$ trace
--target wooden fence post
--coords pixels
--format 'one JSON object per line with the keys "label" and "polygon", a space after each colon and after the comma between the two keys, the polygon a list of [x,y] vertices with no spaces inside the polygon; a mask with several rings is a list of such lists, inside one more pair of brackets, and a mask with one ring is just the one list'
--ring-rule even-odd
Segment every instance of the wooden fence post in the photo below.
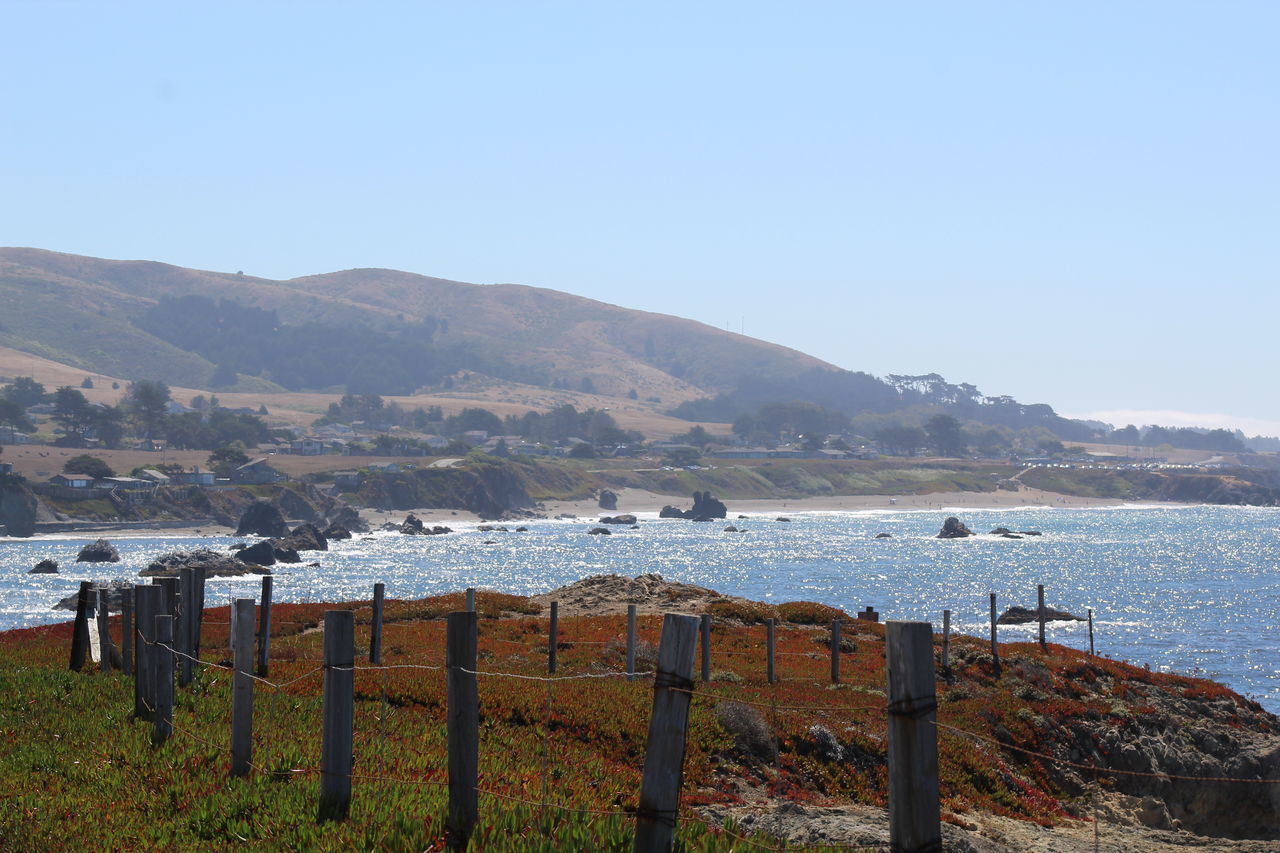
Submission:
{"label": "wooden fence post", "polygon": [[629,603],[627,613],[627,635],[626,658],[626,670],[630,680],[634,678],[636,670],[637,615],[637,606]]}
{"label": "wooden fence post", "polygon": [[1088,621],[1090,656],[1095,656],[1094,641],[1093,618],[1093,608],[1088,608]]}
{"label": "wooden fence post", "polygon": [[383,582],[374,583],[373,593],[372,616],[369,656],[370,662],[375,665],[381,665],[382,634],[385,586]]}
{"label": "wooden fence post", "polygon": [[925,622],[891,622],[886,625],[886,655],[888,682],[888,791],[891,849],[905,853],[942,850],[939,797],[935,683],[932,624]]}
{"label": "wooden fence post", "polygon": [[1046,616],[1044,586],[1043,584],[1038,584],[1038,626],[1039,630],[1038,634],[1040,647],[1042,652],[1047,652],[1047,648],[1045,630]]}
{"label": "wooden fence post", "polygon": [[465,610],[474,612],[476,609],[476,590],[473,588],[466,588]]}
{"label": "wooden fence post", "polygon": [[997,631],[997,600],[995,592],[990,592],[990,638],[991,654],[993,661],[995,677],[999,677],[1001,671],[998,648]]}
{"label": "wooden fence post", "polygon": [[261,598],[257,644],[257,673],[259,677],[266,677],[268,670],[269,642],[270,640],[273,581],[272,575],[264,575],[262,581]]}
{"label": "wooden fence post", "polygon": [[473,610],[448,614],[446,656],[447,678],[447,733],[449,806],[447,826],[449,847],[465,851],[478,817],[478,695],[475,671],[477,655],[477,615]]}
{"label": "wooden fence post", "polygon": [[702,613],[700,619],[701,673],[701,680],[705,683],[711,682],[711,615]]}
{"label": "wooden fence post", "polygon": [[134,671],[133,659],[134,651],[134,621],[133,586],[127,586],[120,590],[121,612],[121,648],[122,670],[126,675],[132,675]]}
{"label": "wooden fence post", "polygon": [[91,605],[89,600],[93,584],[88,581],[82,581],[80,585],[77,599],[77,603],[69,665],[70,670],[78,671],[82,669],[89,654],[90,644],[90,635],[88,621],[88,610]]}
{"label": "wooden fence post", "polygon": [[776,670],[775,666],[776,644],[776,620],[773,618],[769,618],[766,623],[767,679],[768,684],[776,684]]}
{"label": "wooden fence post", "polygon": [[152,648],[151,659],[153,665],[154,687],[154,725],[152,739],[153,747],[162,744],[172,733],[172,717],[174,694],[174,655],[172,650],[174,639],[174,616],[166,614],[154,616],[154,632],[156,645]]}
{"label": "wooden fence post", "polygon": [[158,613],[158,600],[161,590],[156,586],[139,584],[134,586],[136,639],[135,648],[135,717],[149,721],[153,719],[152,712],[154,705],[154,674],[152,660],[154,649],[152,645],[155,635],[155,618]]}
{"label": "wooden fence post", "polygon": [[99,586],[96,590],[96,627],[99,640],[100,658],[100,671],[105,673],[110,672],[113,647],[109,629],[109,589]]}
{"label": "wooden fence post", "polygon": [[153,583],[162,590],[159,608],[156,615],[162,615],[178,616],[178,593],[179,577],[158,577],[153,579]]}
{"label": "wooden fence post", "polygon": [[950,626],[951,618],[951,612],[948,608],[943,610],[943,640],[941,658],[941,668],[944,673],[950,673],[949,658]]}
{"label": "wooden fence post", "polygon": [[694,685],[692,675],[699,621],[696,617],[668,613],[664,615],[639,804],[636,814],[636,828],[633,853],[669,853],[672,848],[678,814],[679,794],[682,782],[686,729]]}
{"label": "wooden fence post", "polygon": [[190,625],[195,618],[195,588],[194,569],[182,566],[179,570],[179,595],[181,606],[180,617],[176,623],[175,640],[177,647],[183,654],[178,663],[178,686],[183,687],[188,686],[192,680],[194,663],[191,658],[193,632]]}
{"label": "wooden fence post", "polygon": [[187,625],[190,634],[187,646],[187,653],[197,660],[199,659],[203,614],[205,602],[206,570],[204,567],[195,567],[193,576],[195,605],[192,618]]}
{"label": "wooden fence post", "polygon": [[318,817],[321,821],[346,819],[351,799],[351,774],[353,763],[354,683],[354,613],[348,609],[325,612],[324,642],[323,733],[321,764],[321,788]]}
{"label": "wooden fence post", "polygon": [[549,641],[548,646],[548,673],[553,675],[556,671],[557,665],[558,631],[558,602],[552,600],[550,607]]}
{"label": "wooden fence post", "polygon": [[250,769],[252,753],[253,682],[251,676],[254,653],[255,603],[252,598],[238,598],[233,601],[232,614],[232,638],[234,673],[233,678],[231,744],[231,775],[235,777],[248,775]]}
{"label": "wooden fence post", "polygon": [[840,620],[837,618],[832,620],[831,625],[830,650],[831,660],[831,680],[834,685],[840,683],[840,647],[841,643],[840,630]]}

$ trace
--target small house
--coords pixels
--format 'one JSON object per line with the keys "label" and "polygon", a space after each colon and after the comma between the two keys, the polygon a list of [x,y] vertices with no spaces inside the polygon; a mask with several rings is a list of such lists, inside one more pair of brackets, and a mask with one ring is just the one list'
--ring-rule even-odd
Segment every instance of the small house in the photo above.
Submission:
{"label": "small house", "polygon": [[290,453],[297,455],[311,456],[322,455],[325,450],[325,445],[319,438],[312,436],[307,436],[290,442]]}
{"label": "small house", "polygon": [[190,471],[181,472],[170,475],[171,483],[176,486],[195,486],[210,487],[215,485],[216,476],[213,472],[201,471],[194,466]]}
{"label": "small house", "polygon": [[170,485],[171,479],[168,475],[154,468],[148,468],[138,472],[139,478],[149,481],[158,485]]}
{"label": "small house", "polygon": [[54,485],[69,488],[79,489],[90,488],[93,484],[93,478],[84,474],[58,474],[50,478],[49,482]]}
{"label": "small house", "polygon": [[341,492],[355,492],[359,490],[364,480],[364,476],[360,471],[350,470],[333,472],[335,487]]}
{"label": "small house", "polygon": [[265,485],[275,483],[288,478],[270,465],[264,456],[253,460],[234,469],[230,478],[233,483],[249,485]]}

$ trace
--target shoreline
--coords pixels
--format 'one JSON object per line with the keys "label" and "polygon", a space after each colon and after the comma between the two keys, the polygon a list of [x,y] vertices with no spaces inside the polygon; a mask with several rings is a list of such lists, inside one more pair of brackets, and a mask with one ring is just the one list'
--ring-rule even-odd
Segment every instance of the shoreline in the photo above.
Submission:
{"label": "shoreline", "polygon": [[[944,492],[921,495],[834,495],[797,498],[725,499],[729,519],[754,515],[781,516],[804,513],[861,513],[934,512],[952,514],[971,512],[1056,508],[1196,507],[1199,503],[1148,500],[1134,501],[1074,496],[1034,489],[1023,489],[1016,492]],[[178,519],[168,520],[116,522],[78,521],[38,522],[33,537],[0,537],[0,541],[31,541],[53,536],[61,538],[93,533],[110,533],[121,538],[153,538],[159,536],[235,536],[234,528],[209,520]],[[685,508],[692,505],[692,498],[661,494],[640,489],[617,489],[618,501],[616,510],[602,509],[595,498],[573,501],[543,501],[536,505],[533,520],[571,516],[585,520],[626,513],[656,515],[667,504]],[[468,510],[444,508],[418,508],[401,510],[359,509],[360,516],[374,532],[390,521],[398,525],[411,513],[428,525],[448,525],[452,523],[484,523],[484,518]],[[291,519],[290,524],[302,523],[300,519]]]}

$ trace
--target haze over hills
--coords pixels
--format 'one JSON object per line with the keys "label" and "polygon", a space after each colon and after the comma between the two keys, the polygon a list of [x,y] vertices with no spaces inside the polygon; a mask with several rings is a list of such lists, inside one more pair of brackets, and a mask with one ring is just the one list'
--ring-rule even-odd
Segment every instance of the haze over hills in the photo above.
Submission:
{"label": "haze over hills", "polygon": [[1050,406],[983,395],[973,384],[951,384],[938,375],[877,377],[845,370],[798,351],[673,316],[634,310],[548,289],[509,284],[476,285],[385,269],[359,269],[276,281],[235,273],[194,270],[156,262],[107,260],[28,248],[0,248],[0,345],[82,370],[124,379],[160,379],[172,385],[230,393],[368,393],[400,397],[450,392],[458,382],[488,382],[493,402],[529,405],[530,389],[579,394],[592,401],[615,399],[657,415],[671,414],[689,421],[724,423],[751,416],[766,404],[800,401],[848,417],[862,417],[864,432],[884,425],[886,417],[921,424],[931,413],[946,412],[964,421],[1015,430],[1042,427],[1066,441],[1093,441],[1097,426],[1059,417]]}

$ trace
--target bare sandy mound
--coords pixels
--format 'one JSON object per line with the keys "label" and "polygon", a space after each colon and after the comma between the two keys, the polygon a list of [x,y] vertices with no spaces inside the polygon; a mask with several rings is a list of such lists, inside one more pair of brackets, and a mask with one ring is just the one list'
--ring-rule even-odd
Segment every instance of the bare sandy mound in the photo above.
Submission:
{"label": "bare sandy mound", "polygon": [[613,574],[592,576],[552,591],[530,597],[547,611],[552,600],[559,603],[559,613],[564,616],[625,613],[629,604],[635,604],[639,614],[655,614],[671,612],[690,615],[702,615],[711,603],[731,601],[746,602],[743,598],[725,595],[710,589],[694,585],[664,580],[659,573],[647,573],[634,578]]}

